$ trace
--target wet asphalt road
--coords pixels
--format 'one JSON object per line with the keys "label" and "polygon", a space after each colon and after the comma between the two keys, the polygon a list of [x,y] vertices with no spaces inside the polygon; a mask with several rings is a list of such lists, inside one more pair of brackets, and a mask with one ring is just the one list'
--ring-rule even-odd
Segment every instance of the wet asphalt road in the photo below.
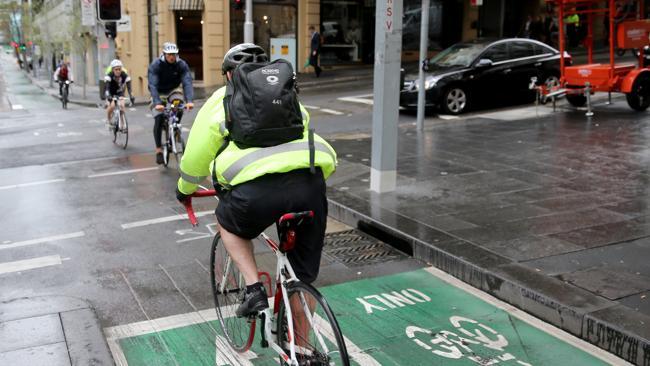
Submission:
{"label": "wet asphalt road", "polygon": [[[130,139],[128,148],[123,150],[114,145],[104,124],[105,110],[69,104],[69,110],[62,110],[60,103],[36,87],[10,62],[3,62],[1,71],[0,160],[0,211],[5,213],[0,221],[0,300],[41,295],[64,295],[87,299],[93,304],[104,327],[178,314],[211,307],[207,269],[210,240],[214,227],[213,215],[204,216],[200,228],[192,230],[188,222],[173,219],[182,211],[173,194],[178,175],[174,165],[167,170],[154,164],[151,130],[152,121],[144,107],[130,108],[128,112]],[[313,123],[319,132],[326,135],[355,132],[368,133],[371,124],[368,114],[371,109],[367,104],[336,101],[341,91],[327,92],[303,93],[303,103],[310,106]],[[421,267],[414,260],[409,260],[382,269],[380,274]],[[338,271],[322,271],[322,283],[333,283],[345,280]],[[195,211],[212,211],[216,204],[210,198],[195,202]],[[185,125],[189,128],[196,111],[184,114]],[[72,93],[81,93],[76,86]],[[270,262],[262,255],[261,262]]]}

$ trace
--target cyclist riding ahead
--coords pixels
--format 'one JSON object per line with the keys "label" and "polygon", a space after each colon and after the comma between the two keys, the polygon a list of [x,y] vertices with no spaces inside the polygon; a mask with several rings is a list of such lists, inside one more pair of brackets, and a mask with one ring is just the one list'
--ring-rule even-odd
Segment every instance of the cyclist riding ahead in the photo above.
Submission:
{"label": "cyclist riding ahead", "polygon": [[122,62],[115,58],[110,64],[111,71],[106,74],[104,79],[105,83],[105,98],[108,105],[107,112],[107,120],[110,124],[112,114],[115,108],[115,104],[112,99],[116,96],[118,99],[119,107],[122,112],[124,109],[125,85],[128,91],[130,97],[131,105],[135,101],[132,93],[131,80],[130,76],[125,71]]}
{"label": "cyclist riding ahead", "polygon": [[[164,110],[167,98],[170,94],[183,94],[186,101],[185,108],[189,109],[193,109],[193,96],[192,79],[189,67],[186,62],[178,57],[178,47],[173,43],[166,42],[163,46],[163,54],[157,59],[152,62],[148,70],[148,86],[152,98],[154,118],[155,121],[153,131],[156,148],[156,160],[157,164],[163,164],[162,143],[161,139],[164,120]],[[182,116],[182,111],[179,115],[179,120]]]}
{"label": "cyclist riding ahead", "polygon": [[[227,79],[227,85],[217,90],[200,110],[194,122],[180,166],[181,177],[178,182],[176,193],[178,200],[184,203],[206,177],[211,175],[220,199],[216,212],[220,235],[225,248],[243,276],[247,285],[241,304],[236,311],[238,317],[251,316],[268,307],[267,294],[259,278],[251,240],[258,236],[285,213],[311,210],[315,213],[312,223],[300,227],[296,235],[299,244],[287,255],[298,278],[303,282],[312,283],[318,275],[327,219],[327,205],[325,179],[333,173],[337,163],[335,151],[326,141],[309,129],[309,114],[299,102],[294,88],[295,74],[289,63],[276,61],[270,64],[263,49],[257,45],[246,43],[233,47],[225,54],[222,69]],[[252,103],[252,96],[243,90],[255,95],[255,104]],[[242,83],[247,83],[248,89],[241,87]]]}
{"label": "cyclist riding ahead", "polygon": [[66,62],[62,62],[57,68],[54,73],[54,81],[59,84],[59,94],[61,97],[62,93],[63,84],[67,81],[72,81],[72,74],[71,70],[69,66]]}

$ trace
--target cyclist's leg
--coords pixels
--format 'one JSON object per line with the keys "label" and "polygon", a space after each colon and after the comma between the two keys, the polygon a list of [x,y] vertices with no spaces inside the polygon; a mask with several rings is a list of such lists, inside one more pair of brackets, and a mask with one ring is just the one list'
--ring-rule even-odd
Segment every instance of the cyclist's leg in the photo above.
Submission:
{"label": "cyclist's leg", "polygon": [[63,83],[61,80],[57,80],[57,81],[59,85],[59,93],[60,97],[62,95]]}
{"label": "cyclist's leg", "polygon": [[247,286],[260,282],[259,279],[257,265],[254,257],[253,244],[251,240],[243,238],[226,230],[222,225],[219,225],[219,231],[226,250],[244,277]]}
{"label": "cyclist's leg", "polygon": [[111,100],[108,105],[107,110],[107,122],[110,124],[112,121],[112,114],[114,110],[114,102]]}

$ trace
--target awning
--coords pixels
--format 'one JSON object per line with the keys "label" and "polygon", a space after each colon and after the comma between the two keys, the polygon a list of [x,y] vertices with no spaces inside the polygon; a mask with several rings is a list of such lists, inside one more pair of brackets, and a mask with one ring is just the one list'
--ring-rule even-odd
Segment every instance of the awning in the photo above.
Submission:
{"label": "awning", "polygon": [[187,10],[202,11],[204,7],[203,0],[171,0],[170,3],[169,9],[178,11]]}

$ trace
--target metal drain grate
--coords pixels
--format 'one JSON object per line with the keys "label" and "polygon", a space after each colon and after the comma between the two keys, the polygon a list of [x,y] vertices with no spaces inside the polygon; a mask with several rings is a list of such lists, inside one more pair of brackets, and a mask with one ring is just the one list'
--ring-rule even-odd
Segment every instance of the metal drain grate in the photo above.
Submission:
{"label": "metal drain grate", "polygon": [[405,258],[405,256],[388,245],[381,242],[356,230],[349,230],[340,232],[328,233],[325,237],[325,244],[324,253],[336,260],[350,266],[360,266],[385,262]]}

